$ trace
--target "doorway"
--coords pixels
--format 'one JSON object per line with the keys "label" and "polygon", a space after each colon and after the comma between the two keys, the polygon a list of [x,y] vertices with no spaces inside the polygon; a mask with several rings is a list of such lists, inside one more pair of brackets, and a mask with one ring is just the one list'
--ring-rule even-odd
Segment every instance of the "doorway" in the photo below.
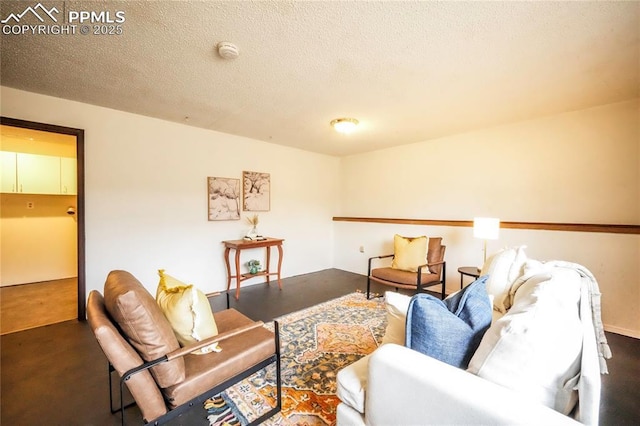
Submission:
{"label": "doorway", "polygon": [[0,126],[2,133],[2,177],[1,181],[2,191],[2,241],[0,277],[0,304],[2,319],[1,334],[28,329],[71,319],[86,320],[84,221],[84,130],[9,118],[1,116]]}

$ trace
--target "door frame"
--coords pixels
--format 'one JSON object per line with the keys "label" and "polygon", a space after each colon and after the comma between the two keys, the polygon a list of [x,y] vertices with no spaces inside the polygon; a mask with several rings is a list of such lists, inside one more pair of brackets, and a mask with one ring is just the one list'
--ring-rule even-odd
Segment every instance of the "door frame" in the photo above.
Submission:
{"label": "door frame", "polygon": [[0,124],[9,126],[74,136],[76,137],[77,182],[77,207],[76,211],[77,225],[77,274],[78,286],[77,290],[78,302],[77,310],[78,316],[78,320],[86,321],[86,277],[85,254],[85,217],[84,213],[85,197],[84,172],[84,129],[80,129],[30,121],[0,116]]}

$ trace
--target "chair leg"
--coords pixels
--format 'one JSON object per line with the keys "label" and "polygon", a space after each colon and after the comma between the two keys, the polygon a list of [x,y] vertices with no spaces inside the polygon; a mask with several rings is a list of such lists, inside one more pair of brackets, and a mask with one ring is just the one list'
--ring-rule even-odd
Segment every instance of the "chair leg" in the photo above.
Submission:
{"label": "chair leg", "polygon": [[367,279],[367,290],[366,295],[367,299],[370,299],[370,276],[368,276]]}
{"label": "chair leg", "polygon": [[446,261],[442,266],[442,295],[441,299],[444,300],[446,297],[446,291],[445,293],[446,287]]}

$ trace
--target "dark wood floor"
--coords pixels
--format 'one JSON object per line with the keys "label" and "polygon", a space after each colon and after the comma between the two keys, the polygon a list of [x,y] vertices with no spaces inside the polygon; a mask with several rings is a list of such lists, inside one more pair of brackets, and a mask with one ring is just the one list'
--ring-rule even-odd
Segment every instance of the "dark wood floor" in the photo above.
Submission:
{"label": "dark wood floor", "polygon": [[[0,336],[0,359],[0,425],[116,425],[120,423],[120,414],[112,415],[109,410],[108,381],[106,360],[87,324],[79,321],[67,321],[61,323]],[[284,279],[283,290],[279,291],[276,285],[267,286],[262,284],[243,288],[240,300],[236,302],[231,296],[231,305],[253,319],[266,321],[366,287],[366,278],[360,275],[333,269]],[[614,356],[608,363],[610,374],[602,377],[603,388],[600,425],[637,425],[640,420],[640,340],[607,333]],[[170,424],[174,425],[208,425],[203,411],[198,407]],[[128,424],[142,424],[142,418],[136,406],[126,409]],[[211,301],[214,310],[224,309],[227,299],[222,294]],[[373,288],[379,292],[387,289]]]}

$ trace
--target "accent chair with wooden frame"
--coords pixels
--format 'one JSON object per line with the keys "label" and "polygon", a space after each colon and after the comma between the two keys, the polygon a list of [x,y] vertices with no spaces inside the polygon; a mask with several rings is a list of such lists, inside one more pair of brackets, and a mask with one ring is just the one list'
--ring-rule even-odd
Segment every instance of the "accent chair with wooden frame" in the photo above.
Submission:
{"label": "accent chair with wooden frame", "polygon": [[[213,313],[220,334],[181,348],[168,321],[152,296],[131,273],[123,271],[112,271],[106,279],[104,297],[96,289],[89,294],[87,309],[89,323],[108,361],[111,413],[121,412],[123,426],[125,422],[123,394],[125,384],[141,411],[145,423],[162,424],[256,372],[274,363],[276,371],[276,396],[275,407],[249,424],[258,425],[281,410],[281,373],[278,323],[274,321],[274,332],[267,330],[260,321],[254,321],[232,308]],[[114,370],[120,377],[120,408],[113,408],[111,375]],[[222,351],[203,354],[193,354],[198,350],[210,346],[218,341]]]}
{"label": "accent chair with wooden frame", "polygon": [[428,249],[424,261],[425,263],[418,266],[416,272],[389,267],[379,267],[375,268],[372,262],[382,259],[394,259],[396,253],[385,255],[372,257],[368,259],[367,298],[370,299],[370,291],[371,281],[385,285],[394,287],[396,291],[400,288],[404,289],[413,290],[417,293],[424,292],[426,288],[441,284],[442,288],[441,293],[442,300],[446,297],[446,263],[444,259],[446,246],[442,245],[442,237],[432,237],[428,239]]}

